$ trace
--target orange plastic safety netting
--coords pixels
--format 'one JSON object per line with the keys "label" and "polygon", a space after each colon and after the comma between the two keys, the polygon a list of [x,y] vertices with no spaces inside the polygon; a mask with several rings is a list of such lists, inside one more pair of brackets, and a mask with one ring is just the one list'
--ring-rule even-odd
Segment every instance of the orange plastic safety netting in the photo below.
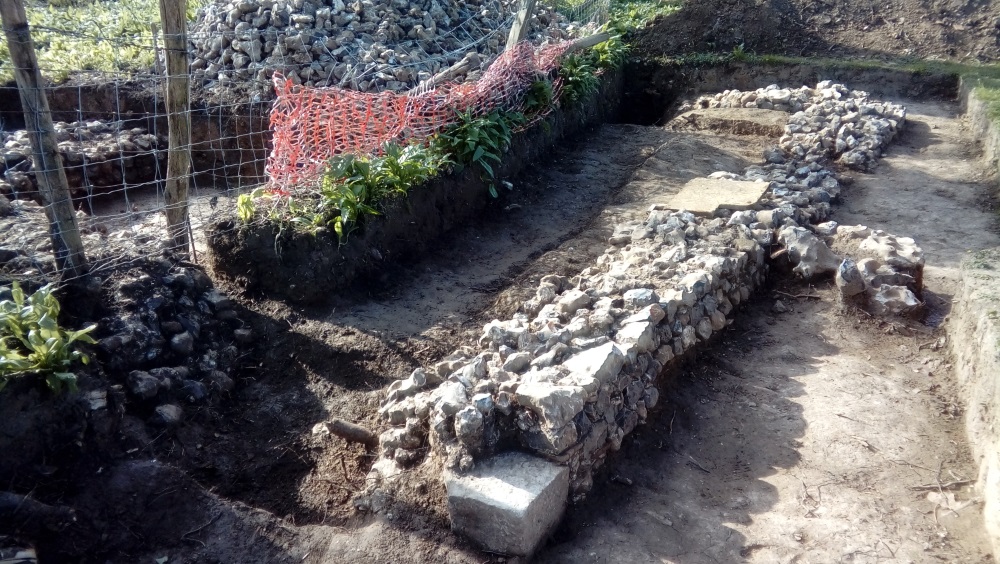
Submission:
{"label": "orange plastic safety netting", "polygon": [[268,159],[267,170],[273,187],[286,190],[313,185],[332,156],[345,153],[368,154],[375,152],[387,142],[424,139],[453,123],[457,113],[470,111],[475,115],[485,115],[495,110],[522,111],[526,93],[533,82],[557,68],[559,59],[571,43],[565,42],[537,47],[525,41],[504,52],[476,81],[439,85],[429,89],[415,89],[405,93],[386,92],[366,93],[336,87],[316,88],[297,85],[277,74],[274,79],[277,96],[269,116],[273,135],[273,149]]}

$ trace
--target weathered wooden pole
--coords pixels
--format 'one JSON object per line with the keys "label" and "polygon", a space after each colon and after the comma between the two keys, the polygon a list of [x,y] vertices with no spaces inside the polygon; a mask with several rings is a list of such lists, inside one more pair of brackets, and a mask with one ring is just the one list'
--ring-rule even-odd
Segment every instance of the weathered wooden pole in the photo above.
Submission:
{"label": "weathered wooden pole", "polygon": [[168,156],[165,198],[168,235],[175,250],[186,254],[188,250],[188,189],[190,165],[190,129],[188,59],[186,32],[186,0],[160,0],[159,4],[166,56],[166,89],[165,98],[168,122]]}
{"label": "weathered wooden pole", "polygon": [[42,85],[42,80],[22,0],[0,0],[0,15],[9,49],[31,146],[34,172],[49,223],[56,265],[64,279],[82,276],[87,273],[87,264],[82,241],[77,224],[67,180],[57,142],[47,98]]}
{"label": "weathered wooden pole", "polygon": [[532,14],[537,0],[520,0],[518,10],[506,43],[505,50],[511,49],[519,42],[523,40],[529,27],[528,22]]}

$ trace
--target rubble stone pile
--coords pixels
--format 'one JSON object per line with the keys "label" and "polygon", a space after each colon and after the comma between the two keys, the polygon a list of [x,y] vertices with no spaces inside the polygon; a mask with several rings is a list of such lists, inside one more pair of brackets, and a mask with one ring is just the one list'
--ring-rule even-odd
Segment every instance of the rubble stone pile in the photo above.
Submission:
{"label": "rubble stone pile", "polygon": [[695,101],[695,106],[711,108],[728,108],[737,107],[770,109],[794,112],[785,129],[785,134],[778,144],[786,155],[793,155],[798,159],[806,159],[810,155],[838,158],[841,163],[858,170],[870,170],[905,121],[905,108],[899,105],[871,100],[866,92],[848,90],[845,86],[823,81],[814,88],[784,89],[774,85],[751,92],[728,91],[712,96],[704,96]]}
{"label": "rubble stone pile", "polygon": [[[264,85],[276,71],[298,84],[313,86],[337,85],[361,91],[404,91],[460,60],[468,52],[479,52],[482,70],[504,48],[509,19],[516,9],[516,3],[505,0],[309,0],[242,0],[216,2],[203,9],[191,30],[192,70],[196,78],[224,85],[251,80]],[[536,43],[570,38],[578,27],[553,9],[539,3],[531,17],[528,39]],[[464,78],[475,79],[479,71],[472,71]]]}
{"label": "rubble stone pile", "polygon": [[[54,127],[68,182],[74,197],[104,192],[127,185],[139,185],[154,181],[158,168],[165,170],[167,141],[165,137],[151,134],[143,128],[125,128],[122,122],[94,120],[68,123],[55,121]],[[0,131],[0,142],[3,146],[2,160],[0,160],[0,196],[27,198],[37,198],[37,183],[33,168],[32,151],[27,131],[19,130],[6,133]]]}

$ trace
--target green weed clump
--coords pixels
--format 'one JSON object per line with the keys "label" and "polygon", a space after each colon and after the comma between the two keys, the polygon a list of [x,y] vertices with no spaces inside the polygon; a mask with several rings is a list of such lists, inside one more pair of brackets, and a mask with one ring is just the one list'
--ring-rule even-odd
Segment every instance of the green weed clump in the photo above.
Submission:
{"label": "green weed clump", "polygon": [[24,375],[39,374],[44,376],[49,387],[56,393],[65,389],[76,390],[77,376],[69,370],[76,361],[87,365],[89,357],[77,349],[79,343],[95,343],[89,333],[95,329],[96,324],[77,331],[69,331],[59,326],[58,319],[60,305],[54,294],[52,285],[46,285],[29,296],[25,295],[16,281],[10,289],[11,299],[0,301],[0,389],[6,386],[10,379]]}
{"label": "green weed clump", "polygon": [[293,226],[310,230],[326,227],[331,227],[341,240],[361,224],[366,216],[379,215],[384,202],[407,194],[410,188],[424,183],[452,165],[451,157],[434,147],[418,143],[402,146],[395,143],[386,143],[378,155],[360,156],[347,154],[338,156],[328,163],[316,193],[311,196],[292,196],[259,189],[239,196],[237,203],[237,217],[244,223],[250,223],[259,213],[259,204],[264,200],[285,200],[284,215],[272,205],[269,220],[280,223],[286,221]]}
{"label": "green weed clump", "polygon": [[509,149],[514,129],[525,122],[525,117],[519,113],[503,113],[495,111],[486,116],[476,117],[469,111],[458,113],[458,121],[434,137],[432,144],[439,152],[453,156],[456,164],[460,166],[471,165],[479,167],[482,172],[482,180],[488,184],[490,193],[493,197],[498,197],[496,186],[497,179],[494,166],[499,165],[503,154]]}

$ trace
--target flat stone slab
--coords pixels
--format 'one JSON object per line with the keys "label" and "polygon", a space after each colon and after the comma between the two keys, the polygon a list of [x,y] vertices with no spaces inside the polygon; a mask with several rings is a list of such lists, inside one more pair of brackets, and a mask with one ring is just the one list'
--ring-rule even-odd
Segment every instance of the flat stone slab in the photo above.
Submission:
{"label": "flat stone slab", "polygon": [[515,556],[530,556],[559,523],[565,510],[569,487],[569,472],[567,468],[524,453],[510,451],[480,463],[472,472],[464,475],[446,472],[445,479],[452,528],[478,543],[488,551]]}
{"label": "flat stone slab", "polygon": [[726,209],[734,211],[750,209],[760,200],[770,185],[766,182],[756,182],[706,178],[696,178],[684,185],[679,193],[666,205],[666,209],[684,210],[701,215],[712,215],[719,209]]}

